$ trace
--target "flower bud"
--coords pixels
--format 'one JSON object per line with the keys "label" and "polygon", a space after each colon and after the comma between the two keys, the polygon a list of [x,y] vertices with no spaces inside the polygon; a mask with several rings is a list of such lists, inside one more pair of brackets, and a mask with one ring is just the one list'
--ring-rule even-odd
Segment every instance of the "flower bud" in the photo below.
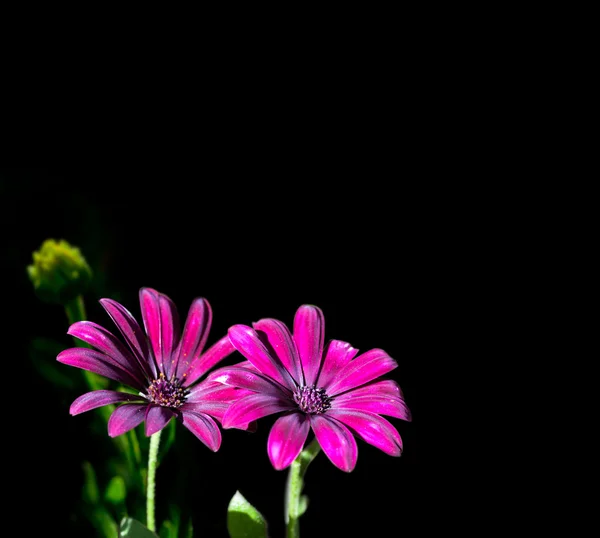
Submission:
{"label": "flower bud", "polygon": [[86,292],[92,277],[92,272],[86,260],[78,248],[72,246],[65,240],[57,241],[53,239],[47,239],[43,243],[39,251],[33,252],[33,264],[27,267],[28,274],[37,295],[43,301],[63,305]]}

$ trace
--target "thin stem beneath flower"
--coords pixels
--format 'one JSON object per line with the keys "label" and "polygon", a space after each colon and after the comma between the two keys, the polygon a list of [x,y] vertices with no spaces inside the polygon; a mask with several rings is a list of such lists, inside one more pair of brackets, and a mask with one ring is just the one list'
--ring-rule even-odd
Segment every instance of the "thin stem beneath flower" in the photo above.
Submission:
{"label": "thin stem beneath flower", "polygon": [[155,481],[156,477],[156,472],[158,465],[158,452],[162,430],[159,431],[150,436],[149,456],[148,461],[147,492],[147,528],[152,531],[156,531],[155,516],[155,491],[156,485]]}
{"label": "thin stem beneath flower", "polygon": [[321,448],[316,437],[298,456],[292,463],[290,467],[286,486],[285,505],[285,518],[287,533],[287,538],[300,538],[299,518],[306,508],[302,506],[301,499],[301,495],[304,484],[304,476],[309,465],[320,451]]}

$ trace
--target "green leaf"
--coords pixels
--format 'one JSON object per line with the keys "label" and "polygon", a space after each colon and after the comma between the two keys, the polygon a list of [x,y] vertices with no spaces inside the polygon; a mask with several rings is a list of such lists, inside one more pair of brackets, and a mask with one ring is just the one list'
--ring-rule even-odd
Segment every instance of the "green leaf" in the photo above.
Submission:
{"label": "green leaf", "polygon": [[122,519],[119,530],[119,538],[158,538],[158,535],[150,530],[140,522],[130,517],[126,517]]}
{"label": "green leaf", "polygon": [[106,538],[112,538],[117,536],[117,523],[109,512],[102,506],[96,506],[91,512],[87,512],[88,517],[100,534]]}
{"label": "green leaf", "polygon": [[100,492],[97,481],[96,473],[91,463],[85,460],[82,465],[84,476],[84,484],[82,490],[82,498],[86,504],[84,508],[84,512],[93,525],[104,537],[109,538],[116,536],[117,530],[117,524],[110,513],[102,504],[100,497]]}
{"label": "green leaf", "polygon": [[82,492],[82,497],[85,502],[91,505],[99,504],[100,494],[95,471],[91,463],[85,460],[82,465],[84,474],[84,484]]}
{"label": "green leaf", "polygon": [[60,344],[52,340],[41,338],[36,338],[31,341],[29,348],[29,355],[34,368],[41,376],[55,387],[61,389],[73,390],[76,385],[75,379],[70,375],[72,371],[64,368],[65,367],[56,361],[56,356],[65,348]]}
{"label": "green leaf", "polygon": [[176,525],[172,522],[168,520],[164,520],[161,525],[159,533],[159,538],[178,538],[177,533],[177,529]]}
{"label": "green leaf", "polygon": [[169,504],[169,519],[165,519],[161,525],[159,534],[160,538],[178,538],[179,534],[180,516],[180,512],[179,507],[173,504]]}
{"label": "green leaf", "polygon": [[188,522],[187,531],[183,537],[181,538],[193,538],[193,523],[191,517]]}
{"label": "green leaf", "polygon": [[301,495],[301,496],[299,500],[298,517],[304,514],[308,508],[309,500],[307,495]]}
{"label": "green leaf", "polygon": [[261,513],[245,499],[239,491],[236,491],[230,502],[228,507],[227,526],[230,538],[268,538],[268,525]]}
{"label": "green leaf", "polygon": [[124,479],[120,476],[114,476],[110,481],[105,491],[104,497],[106,501],[112,504],[116,505],[121,503],[125,501],[126,495],[126,487]]}

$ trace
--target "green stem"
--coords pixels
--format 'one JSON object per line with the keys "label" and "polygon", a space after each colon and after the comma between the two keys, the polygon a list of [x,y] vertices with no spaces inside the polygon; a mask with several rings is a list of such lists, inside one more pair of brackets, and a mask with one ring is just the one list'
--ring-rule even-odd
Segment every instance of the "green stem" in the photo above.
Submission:
{"label": "green stem", "polygon": [[64,305],[69,324],[72,324],[78,321],[86,320],[86,312],[85,307],[84,300],[82,295],[78,295],[77,297],[69,301]]}
{"label": "green stem", "polygon": [[155,481],[156,477],[156,472],[158,465],[158,452],[162,430],[159,431],[150,436],[149,456],[148,463],[147,492],[147,528],[152,531],[156,531],[155,518],[155,489],[156,485]]}
{"label": "green stem", "polygon": [[135,430],[130,430],[128,433],[130,439],[132,456],[131,456],[134,460],[133,466],[137,468],[141,467],[142,461],[141,449],[139,443],[138,439],[135,433]]}
{"label": "green stem", "polygon": [[298,456],[291,464],[286,485],[285,506],[285,518],[287,533],[287,538],[300,538],[299,519],[303,512],[301,509],[301,495],[304,484],[304,476],[309,465],[320,451],[320,446],[316,437]]}

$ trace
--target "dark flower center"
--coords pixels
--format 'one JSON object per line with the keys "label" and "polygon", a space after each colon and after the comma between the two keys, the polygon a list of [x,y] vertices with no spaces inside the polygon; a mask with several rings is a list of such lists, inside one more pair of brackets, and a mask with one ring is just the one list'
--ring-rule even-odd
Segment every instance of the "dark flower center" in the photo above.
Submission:
{"label": "dark flower center", "polygon": [[312,414],[321,414],[331,407],[331,400],[327,395],[324,389],[318,388],[314,386],[305,386],[297,388],[293,396],[294,400],[298,405],[301,411]]}
{"label": "dark flower center", "polygon": [[179,379],[168,380],[162,372],[157,379],[153,380],[147,391],[148,400],[153,403],[164,407],[177,408],[181,406],[185,401],[188,391],[182,387]]}

